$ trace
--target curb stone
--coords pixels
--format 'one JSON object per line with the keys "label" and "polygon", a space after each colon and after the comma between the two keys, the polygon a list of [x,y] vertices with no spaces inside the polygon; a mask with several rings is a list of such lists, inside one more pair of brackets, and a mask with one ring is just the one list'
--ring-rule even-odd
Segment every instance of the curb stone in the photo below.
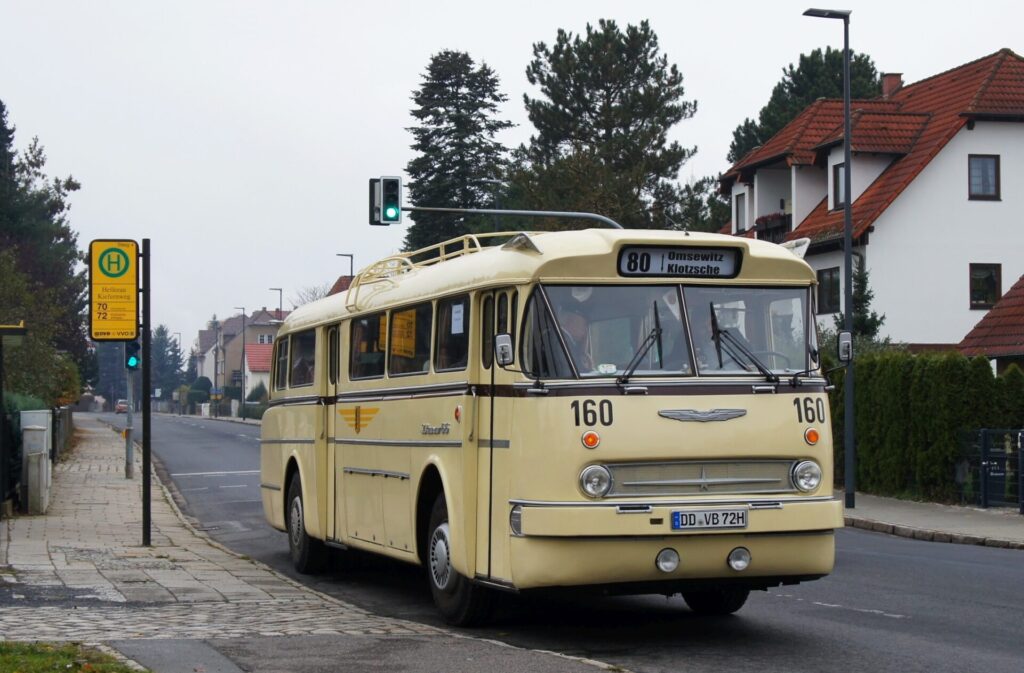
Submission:
{"label": "curb stone", "polygon": [[897,536],[925,541],[993,547],[1018,550],[1024,550],[1024,542],[1015,541],[998,538],[946,532],[918,528],[846,515],[843,522],[847,527],[856,528]]}

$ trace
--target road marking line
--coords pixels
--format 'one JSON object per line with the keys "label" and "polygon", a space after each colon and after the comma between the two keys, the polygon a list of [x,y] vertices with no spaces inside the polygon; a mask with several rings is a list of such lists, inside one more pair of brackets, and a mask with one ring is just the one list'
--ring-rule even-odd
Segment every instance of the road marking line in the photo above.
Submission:
{"label": "road marking line", "polygon": [[228,471],[206,472],[182,473],[173,473],[169,476],[176,477],[205,476],[217,476],[243,474],[259,474],[260,470],[245,470],[241,471]]}
{"label": "road marking line", "polygon": [[240,485],[223,485],[218,488],[224,489],[229,488],[244,488],[247,486],[244,484]]}
{"label": "road marking line", "polygon": [[208,487],[199,487],[195,488],[181,489],[182,492],[201,491],[209,490],[208,489]]}

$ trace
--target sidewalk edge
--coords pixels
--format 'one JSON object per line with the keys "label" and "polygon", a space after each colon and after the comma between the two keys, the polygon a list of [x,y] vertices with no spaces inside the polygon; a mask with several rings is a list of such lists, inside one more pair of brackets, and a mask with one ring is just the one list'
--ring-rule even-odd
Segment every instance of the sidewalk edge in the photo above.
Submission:
{"label": "sidewalk edge", "polygon": [[855,528],[924,541],[993,547],[1020,550],[1024,550],[1024,542],[1009,540],[1001,538],[980,536],[912,527],[900,524],[896,524],[845,514],[843,523],[848,527]]}

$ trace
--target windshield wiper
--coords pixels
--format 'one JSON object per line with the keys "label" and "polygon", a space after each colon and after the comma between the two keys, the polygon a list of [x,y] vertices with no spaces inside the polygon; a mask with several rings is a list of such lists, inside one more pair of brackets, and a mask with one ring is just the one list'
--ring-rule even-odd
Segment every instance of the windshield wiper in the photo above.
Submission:
{"label": "windshield wiper", "polygon": [[711,314],[712,334],[719,360],[719,367],[722,368],[721,352],[724,344],[726,352],[733,360],[742,366],[733,349],[737,350],[771,382],[777,382],[781,380],[735,336],[726,328],[721,328],[718,323],[717,316],[713,302],[709,302],[709,306]]}
{"label": "windshield wiper", "polygon": [[616,379],[617,384],[622,385],[626,384],[652,346],[657,342],[659,362],[661,361],[661,351],[662,349],[661,338],[662,329],[660,325],[660,320],[657,308],[657,301],[653,302],[654,322],[654,326],[645,338],[630,361],[622,375]]}

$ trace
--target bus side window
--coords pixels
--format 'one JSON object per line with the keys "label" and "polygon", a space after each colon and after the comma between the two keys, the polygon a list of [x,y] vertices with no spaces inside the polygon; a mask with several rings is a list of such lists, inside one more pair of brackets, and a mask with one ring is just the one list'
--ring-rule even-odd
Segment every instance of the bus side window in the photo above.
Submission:
{"label": "bus side window", "polygon": [[438,315],[437,313],[435,371],[452,371],[465,369],[467,364],[469,339],[469,296],[464,296],[438,301]]}
{"label": "bus side window", "polygon": [[289,383],[290,387],[300,387],[313,385],[314,377],[316,335],[314,330],[304,332],[293,335],[292,339],[290,376]]}
{"label": "bus side window", "polygon": [[488,370],[491,366],[493,354],[494,316],[493,296],[489,295],[484,298],[481,314],[482,313],[481,331],[482,339],[481,347],[482,359],[482,366]]}
{"label": "bus side window", "polygon": [[288,336],[276,339],[276,364],[274,374],[274,390],[284,390],[287,384],[288,362],[288,353],[290,340]]}
{"label": "bus side window", "polygon": [[432,318],[432,303],[425,303],[407,309],[392,311],[389,344],[388,375],[399,375],[429,372]]}
{"label": "bus side window", "polygon": [[350,345],[350,379],[358,379],[380,377],[384,375],[385,363],[386,320],[383,313],[354,319],[351,323]]}
{"label": "bus side window", "polygon": [[328,374],[329,382],[334,386],[338,380],[339,345],[339,326],[331,326],[328,331],[328,355],[327,359],[328,363]]}

